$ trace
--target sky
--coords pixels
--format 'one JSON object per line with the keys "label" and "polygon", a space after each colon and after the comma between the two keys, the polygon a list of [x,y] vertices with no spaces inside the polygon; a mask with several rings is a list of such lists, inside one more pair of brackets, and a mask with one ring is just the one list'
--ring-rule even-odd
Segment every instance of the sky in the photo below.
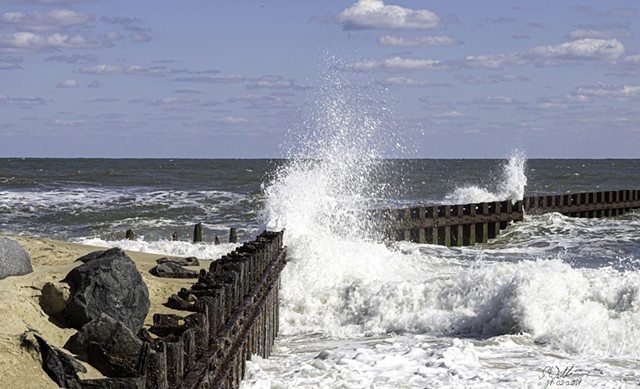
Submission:
{"label": "sky", "polygon": [[309,119],[318,108],[319,91],[339,80],[376,105],[366,110],[386,112],[379,131],[392,133],[399,143],[379,146],[387,158],[502,158],[518,148],[529,158],[640,158],[640,82],[639,1],[584,1],[580,0],[496,1],[337,0],[329,1],[271,0],[164,1],[136,0],[0,0],[0,157],[286,158],[293,134],[308,131]]}

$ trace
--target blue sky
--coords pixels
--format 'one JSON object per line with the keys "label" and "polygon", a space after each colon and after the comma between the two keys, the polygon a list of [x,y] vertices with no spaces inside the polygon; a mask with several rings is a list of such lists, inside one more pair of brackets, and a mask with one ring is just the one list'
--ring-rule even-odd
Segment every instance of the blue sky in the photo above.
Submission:
{"label": "blue sky", "polygon": [[393,132],[403,143],[402,148],[387,147],[386,156],[429,158],[501,158],[517,147],[530,158],[640,158],[640,56],[637,1],[481,1],[350,0],[346,1],[238,0],[232,1],[0,0],[0,157],[151,157],[260,158],[282,156],[287,134],[306,131],[304,123],[317,108],[314,100],[330,74],[379,100],[376,107],[390,112],[380,131]]}

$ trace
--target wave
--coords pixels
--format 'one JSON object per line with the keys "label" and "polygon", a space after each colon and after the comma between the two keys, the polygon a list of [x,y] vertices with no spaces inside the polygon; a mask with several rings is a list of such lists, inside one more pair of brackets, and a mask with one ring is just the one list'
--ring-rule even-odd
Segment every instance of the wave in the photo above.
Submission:
{"label": "wave", "polygon": [[524,199],[524,192],[527,182],[526,171],[526,157],[523,151],[519,150],[514,150],[505,162],[502,168],[501,174],[498,178],[496,187],[492,190],[485,187],[474,185],[460,187],[445,196],[445,202],[451,204],[462,204],[510,200],[513,202]]}

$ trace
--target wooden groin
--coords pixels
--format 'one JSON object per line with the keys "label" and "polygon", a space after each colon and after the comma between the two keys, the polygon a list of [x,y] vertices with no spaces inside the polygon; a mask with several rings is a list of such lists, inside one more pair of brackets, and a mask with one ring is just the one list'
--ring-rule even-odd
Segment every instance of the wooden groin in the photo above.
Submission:
{"label": "wooden groin", "polygon": [[140,376],[127,378],[110,378],[78,381],[81,388],[134,388],[157,389],[180,388],[186,389],[205,388],[237,388],[244,374],[246,361],[256,354],[265,358],[269,356],[279,327],[279,297],[280,273],[286,262],[286,249],[283,245],[283,232],[264,232],[255,239],[237,248],[232,252],[211,263],[209,271],[201,270],[197,282],[188,289],[184,288],[170,297],[165,306],[184,312],[185,316],[176,314],[153,314],[153,324],[148,331],[143,329],[140,336],[146,340],[138,361]]}
{"label": "wooden groin", "polygon": [[375,219],[382,224],[386,237],[393,241],[403,240],[421,243],[451,246],[469,246],[478,243],[485,243],[498,235],[500,230],[505,228],[511,222],[523,219],[523,202],[500,201],[494,202],[477,203],[453,205],[442,205],[382,210],[375,211]]}
{"label": "wooden groin", "polygon": [[376,210],[372,212],[374,220],[381,228],[385,237],[392,241],[407,241],[448,246],[471,246],[477,243],[485,243],[496,236],[512,222],[522,221],[524,215],[538,215],[551,212],[556,212],[573,217],[588,217],[592,218],[618,216],[640,207],[640,190],[619,190],[615,191],[589,192],[557,195],[531,196],[515,202],[508,200],[503,201],[463,204],[423,206],[408,208]]}
{"label": "wooden groin", "polygon": [[524,208],[526,213],[532,215],[536,215],[553,212],[557,212],[570,217],[579,217],[594,218],[618,216],[640,207],[640,190],[619,190],[615,191],[587,192],[570,194],[525,197],[524,202]]}

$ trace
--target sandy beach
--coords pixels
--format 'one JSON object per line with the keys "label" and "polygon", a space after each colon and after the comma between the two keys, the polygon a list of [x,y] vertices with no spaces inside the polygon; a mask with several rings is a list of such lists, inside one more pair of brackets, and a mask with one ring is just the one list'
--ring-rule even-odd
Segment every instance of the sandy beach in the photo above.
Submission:
{"label": "sandy beach", "polygon": [[[32,274],[7,278],[0,281],[0,326],[3,330],[0,336],[0,388],[54,388],[58,387],[43,370],[37,357],[32,355],[24,348],[20,346],[20,337],[26,330],[34,330],[52,345],[62,348],[65,343],[77,330],[70,328],[62,328],[54,323],[38,304],[43,285],[48,282],[58,282],[65,277],[70,270],[80,264],[76,259],[91,252],[105,248],[34,237],[9,236],[20,242],[30,255],[33,268]],[[145,321],[145,328],[151,324],[154,313],[181,313],[162,306],[170,295],[175,293],[183,287],[189,287],[195,280],[159,278],[152,275],[148,272],[163,255],[126,251],[136,264],[149,290],[151,305]],[[91,378],[102,377],[99,372],[83,362],[88,371],[82,378]],[[200,260],[200,268],[208,268],[210,261]]]}

